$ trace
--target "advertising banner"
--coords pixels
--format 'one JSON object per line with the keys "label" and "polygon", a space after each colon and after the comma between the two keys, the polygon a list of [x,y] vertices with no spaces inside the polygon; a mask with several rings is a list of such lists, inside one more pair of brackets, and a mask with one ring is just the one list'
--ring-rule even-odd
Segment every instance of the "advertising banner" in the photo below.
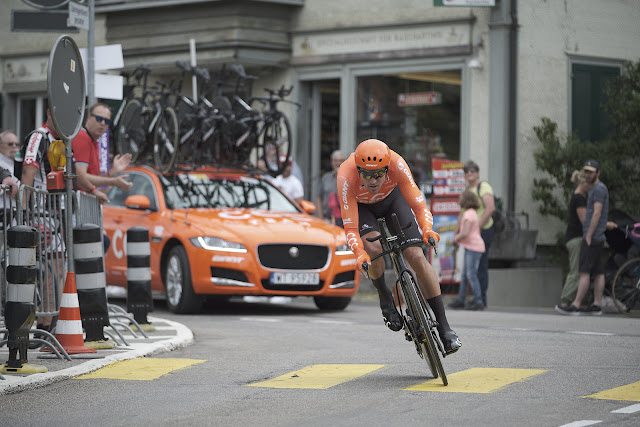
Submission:
{"label": "advertising banner", "polygon": [[440,234],[441,239],[438,245],[438,252],[435,256],[431,250],[431,263],[438,277],[441,284],[460,284],[463,256],[463,249],[454,245],[453,237],[460,210],[458,202],[459,196],[464,190],[466,186],[462,162],[438,158],[433,158],[432,162],[433,184],[433,196],[431,200],[431,210],[434,220],[434,231]]}

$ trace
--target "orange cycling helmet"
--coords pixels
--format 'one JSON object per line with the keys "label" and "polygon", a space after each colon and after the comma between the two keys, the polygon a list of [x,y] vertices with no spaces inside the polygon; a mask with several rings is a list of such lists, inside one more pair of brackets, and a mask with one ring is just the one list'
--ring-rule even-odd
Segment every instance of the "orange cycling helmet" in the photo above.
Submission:
{"label": "orange cycling helmet", "polygon": [[391,153],[389,147],[383,142],[376,139],[368,139],[359,144],[355,151],[354,155],[357,168],[371,170],[378,170],[389,166]]}

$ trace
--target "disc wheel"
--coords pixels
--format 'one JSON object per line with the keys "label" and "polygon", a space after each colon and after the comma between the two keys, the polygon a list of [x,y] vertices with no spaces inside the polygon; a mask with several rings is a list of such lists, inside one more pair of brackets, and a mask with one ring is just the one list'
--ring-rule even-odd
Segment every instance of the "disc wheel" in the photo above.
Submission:
{"label": "disc wheel", "polygon": [[416,291],[417,285],[413,277],[405,272],[404,274],[409,294],[408,301],[414,314],[417,330],[417,336],[413,336],[422,351],[422,355],[427,363],[434,378],[440,377],[444,385],[448,386],[448,380],[439,356],[429,320],[430,314],[427,312],[428,308],[424,307]]}
{"label": "disc wheel", "polygon": [[144,149],[146,138],[146,134],[143,123],[142,110],[142,105],[138,99],[132,99],[126,104],[121,121],[117,129],[117,149],[119,154],[131,153],[132,157],[132,163],[136,162]]}
{"label": "disc wheel", "polygon": [[269,167],[271,175],[276,176],[282,173],[291,156],[292,151],[291,136],[291,128],[288,120],[286,116],[279,114],[274,122],[267,125],[264,131],[262,144],[262,148],[265,161]]}
{"label": "disc wheel", "polygon": [[154,132],[154,161],[157,168],[162,174],[169,172],[174,166],[178,150],[179,137],[178,132],[178,122],[176,114],[172,107],[166,106],[163,110]]}
{"label": "disc wheel", "polygon": [[617,271],[612,284],[612,297],[615,304],[621,313],[631,317],[640,317],[640,257],[633,258],[625,262]]}
{"label": "disc wheel", "polygon": [[171,312],[178,314],[195,313],[200,310],[202,303],[201,297],[197,296],[193,290],[189,262],[185,249],[181,246],[175,246],[169,252],[167,259],[164,278],[167,305]]}

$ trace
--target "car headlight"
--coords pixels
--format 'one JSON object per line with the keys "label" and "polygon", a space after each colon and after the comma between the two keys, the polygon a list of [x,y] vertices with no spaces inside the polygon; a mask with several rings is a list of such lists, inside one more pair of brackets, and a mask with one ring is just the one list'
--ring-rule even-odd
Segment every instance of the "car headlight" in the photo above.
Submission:
{"label": "car headlight", "polygon": [[194,246],[208,250],[214,250],[230,252],[243,253],[247,252],[246,248],[241,244],[228,241],[217,237],[203,236],[190,239],[191,242]]}
{"label": "car headlight", "polygon": [[353,255],[353,253],[350,249],[348,245],[345,242],[345,244],[337,246],[335,252],[336,255]]}

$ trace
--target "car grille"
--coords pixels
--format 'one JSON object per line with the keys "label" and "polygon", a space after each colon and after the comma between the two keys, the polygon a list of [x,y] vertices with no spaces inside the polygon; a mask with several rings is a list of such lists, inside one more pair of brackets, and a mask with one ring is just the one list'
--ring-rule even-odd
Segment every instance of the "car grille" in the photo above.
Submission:
{"label": "car grille", "polygon": [[[290,244],[263,244],[258,247],[258,254],[260,262],[265,268],[296,270],[318,270],[323,268],[327,265],[329,254],[329,247],[318,245]],[[292,256],[297,251],[297,256]]]}
{"label": "car grille", "polygon": [[261,281],[264,288],[268,290],[291,291],[308,292],[321,290],[324,284],[324,281],[320,281],[317,285],[301,285],[279,284],[272,284],[269,279],[264,279]]}

